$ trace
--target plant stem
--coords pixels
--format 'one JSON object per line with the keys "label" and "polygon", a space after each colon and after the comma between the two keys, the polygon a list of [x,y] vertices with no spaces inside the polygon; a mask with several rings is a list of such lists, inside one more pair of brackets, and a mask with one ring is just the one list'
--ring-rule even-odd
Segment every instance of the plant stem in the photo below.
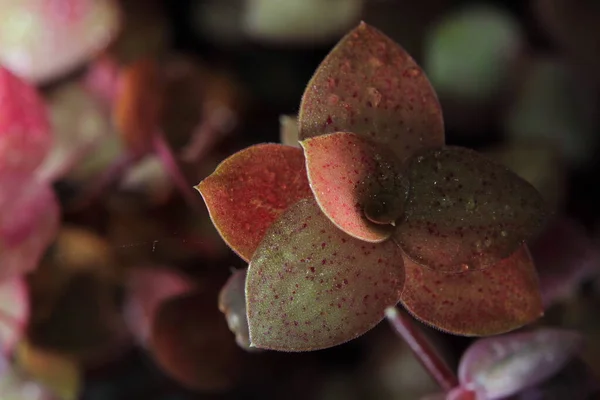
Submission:
{"label": "plant stem", "polygon": [[448,392],[458,385],[458,380],[455,374],[423,334],[421,330],[414,324],[414,320],[406,312],[395,307],[388,307],[385,311],[385,315],[389,322],[396,332],[402,337],[413,353],[423,366],[444,391]]}

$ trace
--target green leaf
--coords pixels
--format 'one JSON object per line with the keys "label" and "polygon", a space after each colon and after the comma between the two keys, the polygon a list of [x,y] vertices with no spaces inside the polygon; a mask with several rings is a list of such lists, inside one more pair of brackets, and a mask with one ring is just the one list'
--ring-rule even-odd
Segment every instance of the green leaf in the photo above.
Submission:
{"label": "green leaf", "polygon": [[324,213],[336,226],[349,235],[368,242],[380,242],[390,237],[393,231],[395,221],[402,215],[407,194],[408,183],[401,174],[402,168],[393,153],[365,137],[350,133],[340,132],[306,139],[301,144],[305,152],[307,171],[310,185],[317,202]]}
{"label": "green leaf", "polygon": [[335,346],[360,336],[375,326],[384,316],[384,308],[398,304],[403,285],[404,274],[401,250],[391,241],[376,244],[368,243],[355,239],[338,229],[322,212],[314,199],[303,199],[291,207],[270,228],[256,252],[249,266],[246,284],[247,308],[251,343],[258,348],[286,351],[309,351]]}
{"label": "green leaf", "polygon": [[406,279],[405,286],[401,301],[410,313],[418,319],[439,329],[453,334],[469,336],[483,336],[499,334],[521,327],[542,316],[543,310],[536,271],[528,249],[524,246],[508,258],[485,270],[449,274],[424,268],[405,258]]}
{"label": "green leaf", "polygon": [[444,130],[441,110],[435,92],[421,69],[405,50],[384,34],[365,23],[361,24],[344,37],[321,64],[304,92],[299,113],[299,132],[300,140],[324,134],[342,131],[365,135],[390,147],[402,162],[418,149],[442,146],[444,142]]}
{"label": "green leaf", "polygon": [[304,157],[301,149],[277,144],[259,144],[242,150],[223,161],[211,175],[198,184],[196,188],[202,195],[207,206],[212,221],[226,243],[245,261],[249,261],[268,228],[287,207],[303,198],[312,196],[306,174]]}
{"label": "green leaf", "polygon": [[399,225],[395,238],[408,256],[418,263],[437,271],[450,272],[461,272],[465,270],[477,270],[494,265],[514,252],[527,240],[539,231],[546,216],[543,199],[536,189],[507,168],[493,162],[475,151],[457,147],[447,147],[440,149],[422,151],[411,160],[407,170],[410,187],[404,220]]}

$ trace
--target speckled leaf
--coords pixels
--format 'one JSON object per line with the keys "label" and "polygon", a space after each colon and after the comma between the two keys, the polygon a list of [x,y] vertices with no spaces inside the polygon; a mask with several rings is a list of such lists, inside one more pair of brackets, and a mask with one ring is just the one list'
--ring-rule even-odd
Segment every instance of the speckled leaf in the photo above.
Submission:
{"label": "speckled leaf", "polygon": [[22,276],[0,282],[0,353],[4,355],[9,355],[24,333],[25,326],[29,318],[30,307],[27,284]]}
{"label": "speckled leaf", "polygon": [[0,65],[0,172],[17,169],[21,171],[31,172],[39,166],[52,147],[52,134],[45,104],[36,89]]}
{"label": "speckled leaf", "polygon": [[312,196],[306,174],[304,157],[301,149],[277,144],[259,144],[247,148],[231,156],[220,164],[212,174],[201,182],[196,187],[203,197],[215,226],[227,244],[246,261],[249,261],[269,226],[291,205],[301,199]]}
{"label": "speckled leaf", "polygon": [[522,244],[538,232],[546,216],[545,205],[541,196],[534,187],[503,166],[495,163],[472,150],[456,147],[446,147],[441,149],[423,151],[410,160],[407,172],[410,186],[404,221],[400,222],[395,237],[407,255],[420,264],[437,271],[452,272],[480,269],[494,265],[514,252]]}
{"label": "speckled leaf", "polygon": [[420,320],[449,333],[468,336],[481,336],[498,334],[512,330],[531,322],[541,316],[543,312],[536,271],[527,248],[523,247],[510,257],[485,270],[448,274],[424,268],[405,258],[406,279],[405,286],[401,301],[410,313]]}
{"label": "speckled leaf", "polygon": [[246,283],[247,309],[251,342],[255,347],[285,351],[304,351],[321,349],[338,345],[362,335],[382,320],[385,308],[397,304],[402,291],[404,274],[401,250],[391,241],[375,244],[363,242],[349,236],[337,228],[322,212],[314,199],[310,198],[300,201],[291,207],[270,228],[257,250],[250,264]]}
{"label": "speckled leaf", "polygon": [[390,237],[397,219],[402,216],[407,195],[408,183],[402,175],[402,165],[398,162],[393,153],[365,137],[352,133],[338,132],[307,139],[301,142],[305,152],[307,172],[312,191],[322,211],[336,226],[349,235],[368,242],[380,242]]}
{"label": "speckled leaf", "polygon": [[118,93],[113,112],[115,124],[122,135],[124,141],[130,150],[139,154],[143,154],[148,151],[151,145],[151,137],[156,131],[161,119],[163,91],[163,83],[159,64],[155,60],[141,59],[124,68],[119,78]]}
{"label": "speckled leaf", "polygon": [[299,116],[299,134],[301,140],[327,133],[346,131],[368,136],[390,147],[402,161],[421,148],[442,146],[444,142],[444,130],[441,110],[435,92],[421,69],[406,51],[381,32],[362,22],[358,27],[345,36],[320,65],[302,97]]}
{"label": "speckled leaf", "polygon": [[485,398],[490,400],[503,399],[544,381],[558,372],[572,359],[581,348],[583,339],[577,332],[555,329],[545,328],[529,332],[517,333],[479,340],[469,347],[462,357],[459,368],[459,380],[463,386],[469,385],[478,389],[483,392]]}

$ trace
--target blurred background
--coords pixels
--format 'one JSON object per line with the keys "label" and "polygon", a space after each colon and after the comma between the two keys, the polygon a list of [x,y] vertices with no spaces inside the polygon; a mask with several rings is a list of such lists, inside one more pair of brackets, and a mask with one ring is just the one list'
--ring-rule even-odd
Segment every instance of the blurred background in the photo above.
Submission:
{"label": "blurred background", "polygon": [[[61,225],[49,229],[49,240],[34,271],[25,276],[30,310],[22,322],[25,327],[6,356],[7,364],[51,389],[58,398],[92,400],[285,399],[417,399],[440,391],[403,343],[384,322],[361,338],[335,348],[301,355],[241,350],[218,307],[218,293],[233,271],[247,266],[224,245],[213,227],[199,195],[191,190],[227,156],[251,144],[280,141],[287,116],[295,117],[303,90],[320,62],[343,35],[361,20],[377,27],[404,47],[424,69],[442,101],[448,144],[475,148],[506,164],[540,191],[556,213],[550,227],[531,248],[540,273],[546,316],[536,324],[578,329],[589,340],[584,358],[594,373],[600,373],[600,229],[599,95],[600,80],[600,2],[579,0],[458,1],[446,0],[163,0],[78,1],[4,0],[0,2],[0,63],[39,89],[50,115],[55,144],[38,173],[51,181],[61,209]],[[454,368],[471,341],[422,327]]]}

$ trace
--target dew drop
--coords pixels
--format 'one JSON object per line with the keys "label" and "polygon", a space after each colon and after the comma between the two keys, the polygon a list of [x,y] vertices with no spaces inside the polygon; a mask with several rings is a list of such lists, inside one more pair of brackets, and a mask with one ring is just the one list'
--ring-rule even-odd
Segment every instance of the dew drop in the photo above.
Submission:
{"label": "dew drop", "polygon": [[502,237],[506,237],[508,236],[508,232],[503,230],[503,231],[500,232],[500,233]]}
{"label": "dew drop", "polygon": [[418,77],[421,73],[420,69],[416,67],[412,67],[408,69],[407,69],[406,73],[411,77]]}
{"label": "dew drop", "polygon": [[471,266],[468,264],[467,263],[463,263],[461,266],[461,268],[463,271],[467,271],[471,269]]}
{"label": "dew drop", "polygon": [[374,107],[376,107],[381,103],[382,97],[381,93],[375,88],[374,87],[371,87],[367,88],[367,95],[369,96],[370,100]]}
{"label": "dew drop", "polygon": [[336,105],[339,103],[340,99],[340,97],[339,96],[335,94],[331,94],[328,99],[328,103],[331,105]]}
{"label": "dew drop", "polygon": [[492,240],[490,239],[486,239],[484,242],[485,247],[488,248],[492,245]]}
{"label": "dew drop", "polygon": [[465,204],[465,207],[467,211],[471,211],[475,210],[476,206],[476,203],[473,197],[469,197],[471,198],[468,198]]}

